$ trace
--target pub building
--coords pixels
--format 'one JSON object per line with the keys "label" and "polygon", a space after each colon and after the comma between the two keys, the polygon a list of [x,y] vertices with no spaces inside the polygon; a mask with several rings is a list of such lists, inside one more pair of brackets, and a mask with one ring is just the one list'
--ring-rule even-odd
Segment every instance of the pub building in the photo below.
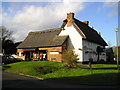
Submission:
{"label": "pub building", "polygon": [[67,45],[66,47],[68,36],[69,35],[58,36],[59,32],[60,34],[61,28],[57,28],[53,29],[47,30],[35,32],[30,32],[29,34],[23,42],[17,47],[17,51],[19,56],[25,56],[25,60],[27,61],[28,60],[48,60],[53,61],[62,62],[62,52],[66,49]]}
{"label": "pub building", "polygon": [[63,19],[63,23],[60,28],[51,29],[47,30],[32,32],[30,32],[23,42],[19,45],[18,44],[17,51],[19,56],[25,56],[25,60],[46,60],[53,61],[62,62],[62,53],[66,50],[73,49],[78,56],[79,59],[78,62],[89,62],[90,58],[91,59],[96,62],[97,61],[102,60],[106,60],[106,54],[103,50],[100,52],[96,49],[99,47],[103,49],[104,49],[107,44],[101,36],[94,28],[89,26],[89,21],[79,21],[78,19],[74,18],[74,13],[67,13],[67,17],[64,21]]}
{"label": "pub building", "polygon": [[46,50],[42,50],[32,49],[23,49],[24,55],[25,55],[25,59],[26,61],[31,60],[47,60],[47,51]]}

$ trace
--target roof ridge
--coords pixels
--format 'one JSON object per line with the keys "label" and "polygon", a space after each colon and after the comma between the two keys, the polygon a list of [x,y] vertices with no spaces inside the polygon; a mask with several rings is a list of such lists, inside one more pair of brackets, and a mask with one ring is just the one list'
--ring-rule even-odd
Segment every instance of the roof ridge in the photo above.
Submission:
{"label": "roof ridge", "polygon": [[54,31],[60,30],[62,28],[52,28],[54,29],[49,29],[40,31],[30,32],[31,33],[41,33]]}
{"label": "roof ridge", "polygon": [[94,31],[98,33],[97,30],[94,29],[88,25],[87,25],[83,22],[75,18],[74,19],[83,24],[87,26],[93,30]]}
{"label": "roof ridge", "polygon": [[[92,28],[86,24],[79,20],[75,18],[74,19],[75,24],[77,24],[77,25],[82,31],[85,35],[87,40],[90,41],[97,43],[102,45],[107,46],[107,44],[104,39],[103,39],[101,35],[98,34],[98,31]],[[99,41],[95,40],[97,39],[99,39]],[[96,36],[96,39],[95,38]]]}

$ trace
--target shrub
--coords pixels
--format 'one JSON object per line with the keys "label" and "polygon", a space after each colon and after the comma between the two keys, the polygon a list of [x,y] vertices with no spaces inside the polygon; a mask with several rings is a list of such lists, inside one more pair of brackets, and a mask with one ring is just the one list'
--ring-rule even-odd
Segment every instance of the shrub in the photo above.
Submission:
{"label": "shrub", "polygon": [[75,53],[72,49],[70,50],[66,50],[66,51],[62,53],[62,59],[65,64],[67,64],[67,66],[72,67],[76,66],[77,64],[77,60],[79,60],[77,53],[76,55]]}
{"label": "shrub", "polygon": [[33,66],[34,70],[37,72],[42,73],[40,74],[45,74],[52,73],[62,68],[64,65],[63,63],[50,61],[40,61],[40,64],[38,65]]}
{"label": "shrub", "polygon": [[35,67],[34,70],[42,74],[46,74],[51,73],[57,70],[58,70],[58,68],[53,66],[43,66],[39,67]]}

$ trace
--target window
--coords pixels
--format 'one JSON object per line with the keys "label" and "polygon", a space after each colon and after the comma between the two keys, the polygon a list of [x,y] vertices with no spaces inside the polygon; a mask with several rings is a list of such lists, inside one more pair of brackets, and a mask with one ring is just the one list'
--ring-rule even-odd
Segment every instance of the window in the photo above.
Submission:
{"label": "window", "polygon": [[50,54],[59,54],[59,52],[55,51],[57,52],[50,52]]}
{"label": "window", "polygon": [[85,51],[86,54],[90,52],[86,51]]}
{"label": "window", "polygon": [[91,45],[93,44],[88,42],[88,46],[93,46]]}
{"label": "window", "polygon": [[51,58],[51,60],[58,60],[55,58]]}

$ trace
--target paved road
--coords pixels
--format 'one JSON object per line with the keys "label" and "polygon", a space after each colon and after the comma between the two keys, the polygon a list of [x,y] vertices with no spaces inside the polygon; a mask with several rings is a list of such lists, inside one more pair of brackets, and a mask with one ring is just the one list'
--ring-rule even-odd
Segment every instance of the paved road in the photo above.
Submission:
{"label": "paved road", "polygon": [[93,86],[79,85],[72,85],[60,83],[51,82],[51,81],[42,80],[26,76],[15,74],[6,72],[2,72],[2,89],[11,88],[22,88],[20,89],[25,88],[34,88],[32,89],[39,88],[84,88],[84,90],[87,88],[94,88],[92,89],[98,88],[102,89],[103,88],[110,88],[110,90],[112,89],[114,90],[118,90],[118,86]]}

